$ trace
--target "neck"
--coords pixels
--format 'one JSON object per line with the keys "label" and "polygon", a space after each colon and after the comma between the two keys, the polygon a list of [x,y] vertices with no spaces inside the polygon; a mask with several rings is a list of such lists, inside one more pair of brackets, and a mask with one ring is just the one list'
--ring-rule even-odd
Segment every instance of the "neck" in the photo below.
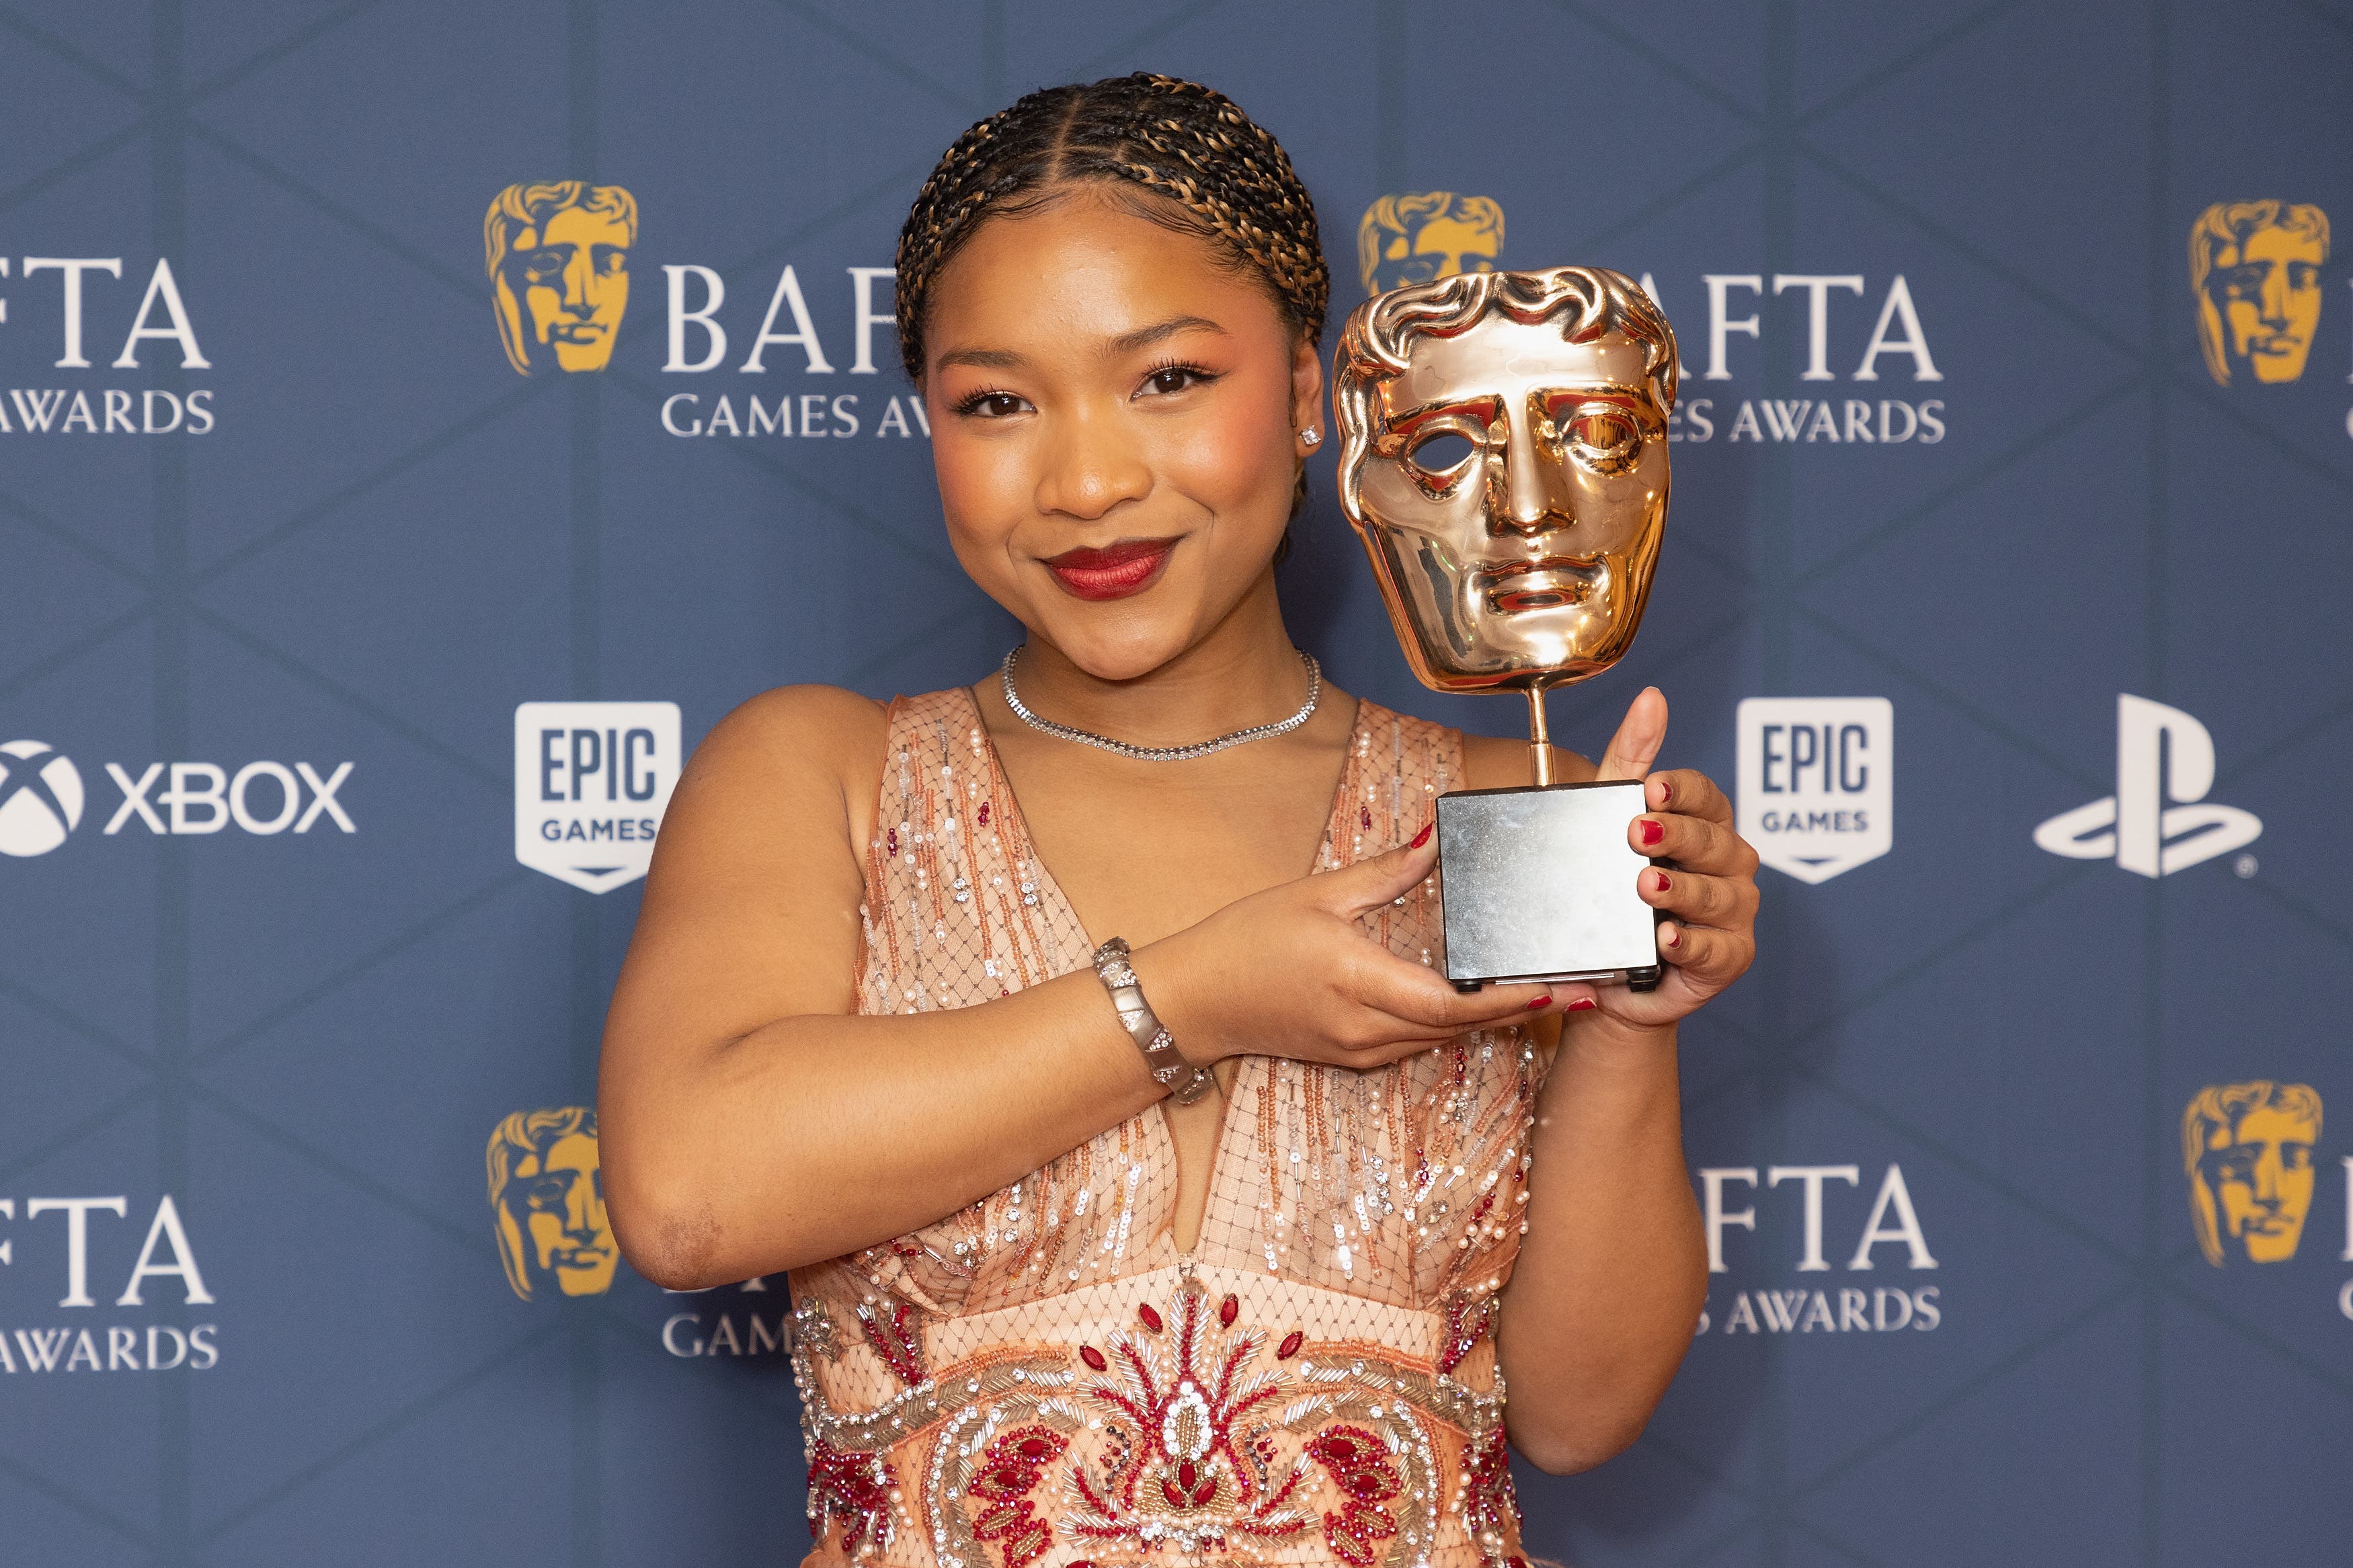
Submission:
{"label": "neck", "polygon": [[1271,568],[1207,636],[1145,674],[1124,679],[1104,679],[1084,670],[1054,645],[1033,634],[1025,641],[1017,667],[1016,682],[1023,703],[1043,718],[1140,746],[1182,745],[1291,716],[1306,699],[1306,669],[1282,624]]}

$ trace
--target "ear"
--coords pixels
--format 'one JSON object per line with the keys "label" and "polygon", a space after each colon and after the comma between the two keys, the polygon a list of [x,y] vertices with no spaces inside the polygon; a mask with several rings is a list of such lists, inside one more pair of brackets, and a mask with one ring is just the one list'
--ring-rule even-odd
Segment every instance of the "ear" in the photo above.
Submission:
{"label": "ear", "polygon": [[1324,370],[1318,347],[1304,331],[1297,335],[1293,360],[1293,423],[1295,430],[1314,426],[1329,433],[1329,420],[1325,417]]}

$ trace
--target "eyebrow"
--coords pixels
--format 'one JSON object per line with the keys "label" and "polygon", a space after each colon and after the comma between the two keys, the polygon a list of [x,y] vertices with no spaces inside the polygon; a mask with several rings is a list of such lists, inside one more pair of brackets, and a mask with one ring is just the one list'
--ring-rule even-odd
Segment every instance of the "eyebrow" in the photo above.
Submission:
{"label": "eyebrow", "polygon": [[952,350],[942,354],[936,364],[942,369],[955,365],[970,365],[985,368],[1013,368],[1024,363],[1022,356],[1009,351],[970,348]]}
{"label": "eyebrow", "polygon": [[1203,330],[1226,336],[1226,330],[1217,322],[1197,316],[1183,314],[1113,339],[1106,351],[1111,357],[1124,356],[1182,332]]}
{"label": "eyebrow", "polygon": [[[1187,331],[1205,331],[1227,336],[1225,328],[1208,319],[1191,315],[1176,316],[1112,339],[1103,351],[1104,357],[1122,357]],[[976,348],[957,348],[943,353],[935,363],[939,369],[964,364],[987,369],[1013,369],[1027,363],[1024,356],[1011,350]]]}

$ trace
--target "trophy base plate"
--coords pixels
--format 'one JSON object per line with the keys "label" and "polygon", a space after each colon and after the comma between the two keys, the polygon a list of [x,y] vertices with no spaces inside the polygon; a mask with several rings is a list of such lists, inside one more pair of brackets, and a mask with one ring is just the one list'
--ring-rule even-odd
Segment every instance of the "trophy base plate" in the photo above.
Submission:
{"label": "trophy base plate", "polygon": [[1498,976],[1488,979],[1461,979],[1450,982],[1459,993],[1475,993],[1490,984],[1502,984],[1589,982],[1600,984],[1622,984],[1637,993],[1656,990],[1663,976],[1663,965],[1652,965],[1642,969],[1598,971],[1574,973]]}
{"label": "trophy base plate", "polygon": [[1581,980],[1654,989],[1662,975],[1655,932],[1658,915],[1638,894],[1636,876],[1649,861],[1628,845],[1628,823],[1646,807],[1640,780],[1450,793],[1436,801],[1447,978],[1461,992],[1489,984]]}

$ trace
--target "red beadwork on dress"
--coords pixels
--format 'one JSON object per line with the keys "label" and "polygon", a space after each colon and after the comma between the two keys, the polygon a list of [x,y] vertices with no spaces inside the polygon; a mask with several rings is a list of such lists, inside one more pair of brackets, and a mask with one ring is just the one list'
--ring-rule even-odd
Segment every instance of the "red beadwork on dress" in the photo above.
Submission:
{"label": "red beadwork on dress", "polygon": [[[1199,1241],[1189,1256],[1175,1248],[1176,1153],[1158,1108],[1111,1129],[1002,1192],[921,1231],[794,1274],[797,1364],[809,1437],[814,1565],[859,1559],[904,1568],[1124,1568],[1190,1559],[1356,1568],[1509,1568],[1519,1551],[1489,1325],[1519,1245],[1530,1112],[1545,1066],[1523,1028],[1479,1030],[1388,1068],[1365,1074],[1247,1056],[1226,1108]],[[1084,966],[1093,943],[1037,856],[968,690],[895,700],[861,907],[860,1012],[925,1011],[975,1005]],[[1333,869],[1410,839],[1462,775],[1459,733],[1362,703],[1314,867]],[[1364,918],[1366,935],[1414,962],[1440,962],[1435,879]]]}

